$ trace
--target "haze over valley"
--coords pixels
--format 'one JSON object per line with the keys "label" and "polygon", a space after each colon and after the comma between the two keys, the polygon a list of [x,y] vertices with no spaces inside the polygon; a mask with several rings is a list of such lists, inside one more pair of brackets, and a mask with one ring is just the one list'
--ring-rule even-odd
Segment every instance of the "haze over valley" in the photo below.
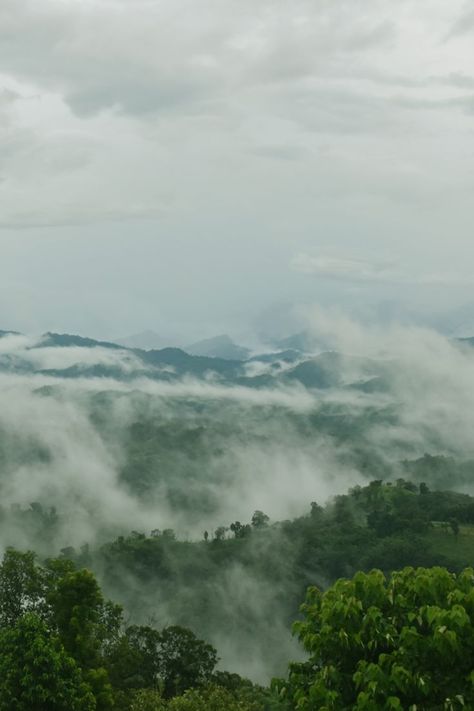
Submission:
{"label": "haze over valley", "polygon": [[[152,619],[190,625],[217,646],[225,665],[261,682],[283,671],[287,658],[296,652],[284,619],[297,613],[296,592],[305,587],[288,571],[280,570],[277,588],[265,572],[271,556],[283,545],[290,559],[294,541],[264,543],[276,551],[266,553],[257,539],[244,560],[231,559],[215,578],[206,564],[193,583],[179,549],[166,582],[152,577],[145,585],[135,563],[118,560],[116,569],[107,562],[109,541],[145,536],[156,542],[177,539],[176,545],[235,538],[232,522],[250,523],[255,511],[263,511],[274,537],[282,538],[282,523],[309,514],[311,502],[332,506],[335,497],[373,480],[393,481],[408,477],[412,483],[473,494],[472,400],[474,396],[474,349],[469,341],[450,339],[427,329],[371,328],[315,310],[313,330],[305,331],[306,345],[325,342],[334,349],[311,352],[294,348],[251,353],[240,347],[244,360],[190,354],[181,349],[141,350],[79,336],[48,333],[38,338],[4,331],[0,339],[0,385],[3,405],[0,417],[1,499],[0,539],[3,549],[11,545],[37,551],[41,556],[88,553],[109,594],[124,602],[133,621]],[[323,586],[335,575],[330,564],[319,562],[314,575]],[[202,611],[203,596],[214,600],[212,616]],[[222,631],[231,622],[234,633],[223,636]],[[277,643],[275,654],[263,650],[267,645]],[[254,650],[249,658],[242,650],[251,645]],[[260,612],[263,604],[270,606],[268,614]],[[303,340],[300,333],[290,344]]]}

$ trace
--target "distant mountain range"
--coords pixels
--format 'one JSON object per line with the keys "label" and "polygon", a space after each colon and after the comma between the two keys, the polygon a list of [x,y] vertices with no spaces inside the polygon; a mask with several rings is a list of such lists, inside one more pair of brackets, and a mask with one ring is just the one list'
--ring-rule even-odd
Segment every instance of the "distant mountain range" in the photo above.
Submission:
{"label": "distant mountain range", "polygon": [[[30,344],[0,351],[0,372],[47,375],[62,378],[109,378],[129,382],[140,377],[171,382],[185,377],[210,378],[227,385],[237,385],[254,388],[285,386],[297,384],[309,389],[324,389],[333,387],[356,388],[366,392],[383,391],[389,389],[390,362],[345,355],[335,351],[325,351],[313,356],[304,352],[302,347],[309,347],[304,333],[281,340],[280,345],[292,344],[293,348],[249,356],[251,351],[237,345],[227,336],[220,336],[193,344],[186,349],[171,347],[147,350],[127,347],[110,341],[103,341],[76,335],[49,332]],[[11,331],[0,331],[0,338],[21,334]],[[459,339],[462,343],[474,346],[474,339]]]}
{"label": "distant mountain range", "polygon": [[[220,336],[194,344],[186,350],[172,347],[146,350],[138,348],[129,348],[119,344],[71,334],[62,334],[48,332],[32,344],[0,352],[0,371],[26,374],[31,373],[62,378],[109,378],[124,381],[132,381],[138,377],[171,382],[184,377],[203,378],[212,378],[224,384],[255,388],[281,386],[286,386],[297,383],[307,388],[324,388],[354,384],[382,376],[380,365],[373,361],[345,356],[335,352],[326,352],[314,357],[309,357],[296,349],[289,349],[250,356],[250,351],[237,345],[227,336]],[[299,336],[289,342],[301,344]],[[0,336],[6,337],[13,332],[0,332]],[[52,356],[51,349],[58,350]]]}

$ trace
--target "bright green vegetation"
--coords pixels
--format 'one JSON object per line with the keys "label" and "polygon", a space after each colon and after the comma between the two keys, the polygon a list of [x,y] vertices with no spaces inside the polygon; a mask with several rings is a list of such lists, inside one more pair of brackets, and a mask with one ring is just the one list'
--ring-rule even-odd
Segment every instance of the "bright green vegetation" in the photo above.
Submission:
{"label": "bright green vegetation", "polygon": [[474,562],[474,525],[460,525],[458,535],[454,536],[452,532],[447,532],[441,528],[436,528],[428,533],[427,540],[433,551],[438,551],[439,555],[450,561],[452,567],[458,569],[464,565],[469,561]]}
{"label": "bright green vegetation", "polygon": [[341,711],[351,709],[359,711],[422,710],[436,711],[474,708],[474,570],[468,568],[456,577],[442,568],[422,569],[405,568],[386,577],[379,571],[356,574],[352,580],[340,580],[324,594],[316,588],[310,588],[302,611],[305,619],[295,624],[295,630],[309,655],[307,662],[291,664],[288,682],[278,682],[282,695],[290,700],[291,707],[303,711],[318,709]]}

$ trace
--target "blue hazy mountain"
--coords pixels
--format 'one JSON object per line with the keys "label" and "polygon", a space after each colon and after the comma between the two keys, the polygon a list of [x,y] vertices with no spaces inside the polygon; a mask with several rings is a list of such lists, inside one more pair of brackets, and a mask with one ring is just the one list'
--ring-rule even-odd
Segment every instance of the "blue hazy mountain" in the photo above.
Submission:
{"label": "blue hazy mountain", "polygon": [[184,350],[191,355],[196,356],[202,356],[232,360],[247,360],[250,354],[249,349],[236,344],[227,334],[223,334],[210,338],[204,339],[184,347]]}
{"label": "blue hazy mountain", "polygon": [[[18,351],[8,350],[0,354],[0,371],[21,374],[33,373],[61,378],[108,378],[128,382],[145,377],[153,380],[174,381],[184,378],[210,378],[227,385],[238,385],[253,388],[269,388],[297,384],[308,389],[355,388],[366,393],[388,391],[391,383],[390,362],[347,355],[336,351],[324,351],[314,355],[309,355],[296,348],[282,350],[249,356],[248,350],[237,345],[226,335],[195,344],[196,351],[211,353],[221,352],[226,356],[192,354],[181,348],[171,347],[147,350],[127,347],[110,341],[104,341],[73,334],[48,333]],[[281,341],[307,348],[309,344],[306,334],[300,333]],[[51,354],[41,355],[41,349],[51,349],[64,350],[64,361],[59,357],[51,358]],[[474,338],[457,340],[461,344],[474,346]],[[15,331],[0,331],[0,337],[15,334]],[[229,358],[233,354],[241,357]],[[98,356],[90,356],[93,351]]]}

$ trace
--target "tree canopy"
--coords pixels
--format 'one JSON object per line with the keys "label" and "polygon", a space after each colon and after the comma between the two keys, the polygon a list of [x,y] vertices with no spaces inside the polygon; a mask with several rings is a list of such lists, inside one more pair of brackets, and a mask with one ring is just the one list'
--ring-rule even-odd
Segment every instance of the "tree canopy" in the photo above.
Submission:
{"label": "tree canopy", "polygon": [[416,569],[408,567],[387,577],[381,571],[359,572],[351,580],[341,579],[324,593],[314,587],[310,589],[302,611],[305,619],[294,624],[295,631],[309,654],[308,662],[291,664],[288,685],[280,683],[280,688],[297,710],[306,711],[314,709],[372,711],[399,709],[440,711],[474,707],[474,571],[468,568],[457,576],[442,568]]}

